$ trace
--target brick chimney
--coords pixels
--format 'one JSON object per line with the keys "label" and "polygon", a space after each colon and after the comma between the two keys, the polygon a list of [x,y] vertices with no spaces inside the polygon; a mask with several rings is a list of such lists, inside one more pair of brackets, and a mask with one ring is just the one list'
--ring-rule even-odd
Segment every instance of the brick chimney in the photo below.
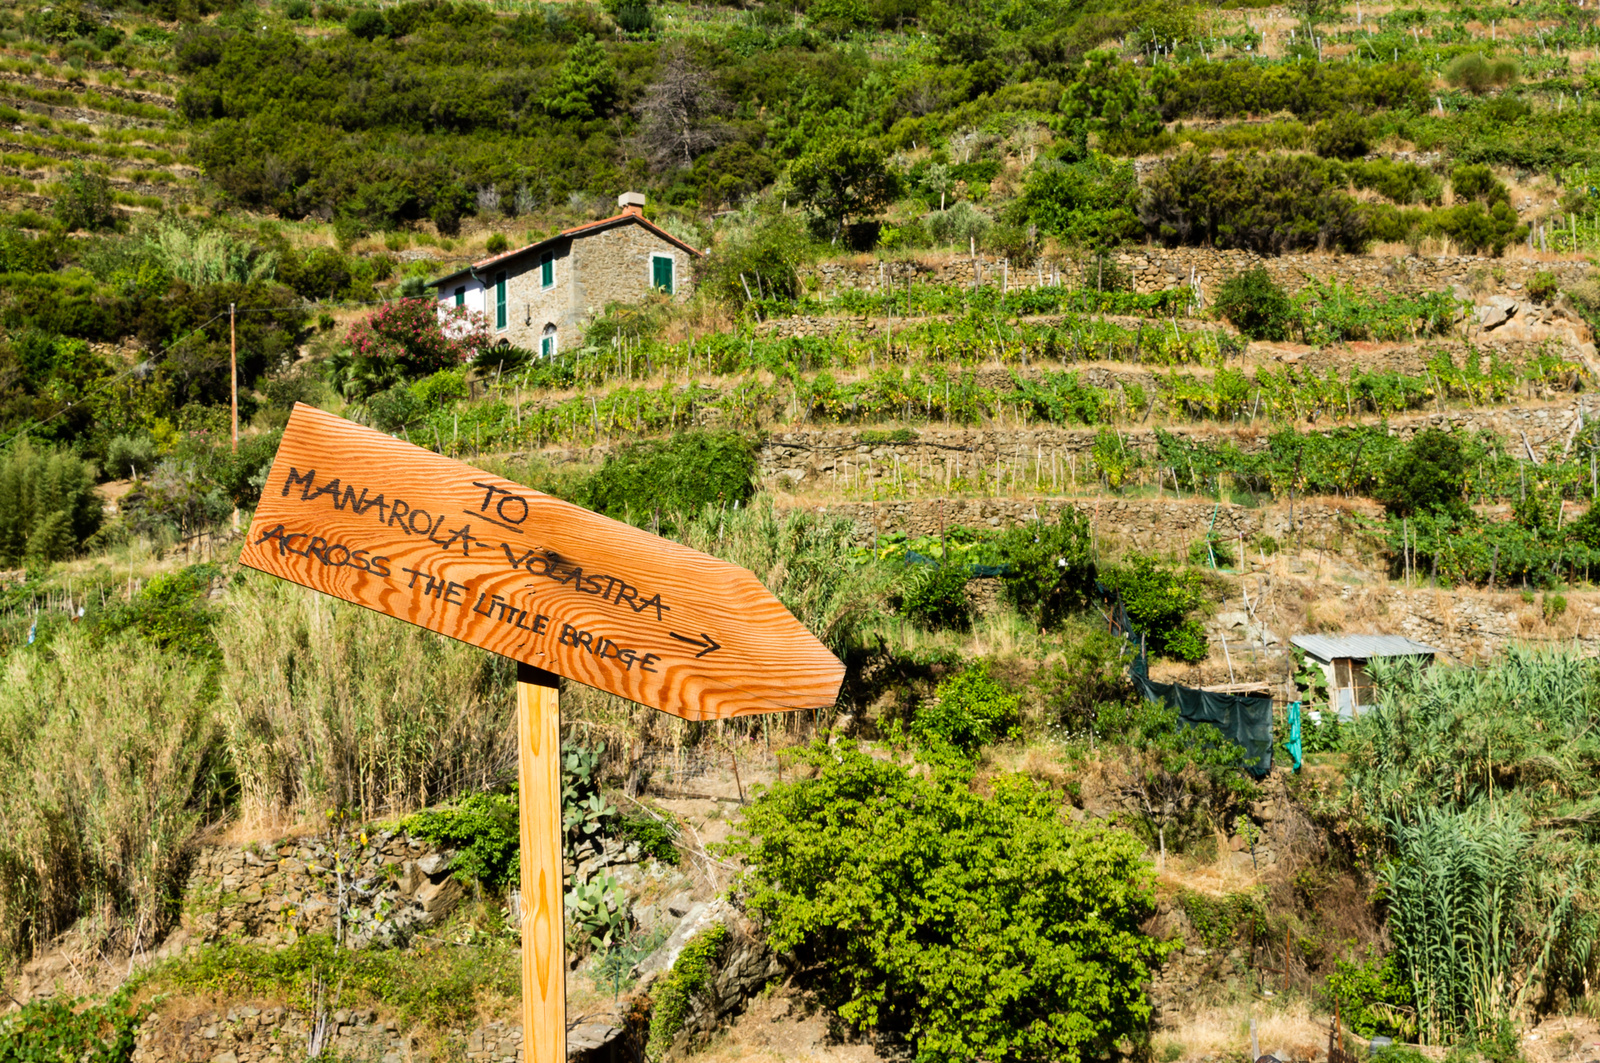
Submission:
{"label": "brick chimney", "polygon": [[631,191],[619,195],[617,203],[622,213],[642,216],[646,200],[645,194]]}

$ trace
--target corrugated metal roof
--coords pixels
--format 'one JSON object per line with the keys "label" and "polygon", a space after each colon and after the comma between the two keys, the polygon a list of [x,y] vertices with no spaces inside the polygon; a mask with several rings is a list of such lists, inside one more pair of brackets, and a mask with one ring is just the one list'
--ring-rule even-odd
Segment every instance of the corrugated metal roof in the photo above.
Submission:
{"label": "corrugated metal roof", "polygon": [[1440,654],[1442,650],[1401,636],[1383,635],[1346,635],[1332,636],[1304,634],[1291,637],[1292,644],[1325,661],[1341,658],[1371,659],[1385,657]]}

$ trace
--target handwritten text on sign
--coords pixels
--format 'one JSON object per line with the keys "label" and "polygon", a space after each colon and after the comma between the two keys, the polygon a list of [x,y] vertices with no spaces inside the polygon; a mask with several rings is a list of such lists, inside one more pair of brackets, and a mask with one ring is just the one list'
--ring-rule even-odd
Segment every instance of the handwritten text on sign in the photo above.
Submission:
{"label": "handwritten text on sign", "polygon": [[244,564],[692,720],[833,704],[844,668],[748,571],[307,406],[297,404],[269,476],[241,558]]}

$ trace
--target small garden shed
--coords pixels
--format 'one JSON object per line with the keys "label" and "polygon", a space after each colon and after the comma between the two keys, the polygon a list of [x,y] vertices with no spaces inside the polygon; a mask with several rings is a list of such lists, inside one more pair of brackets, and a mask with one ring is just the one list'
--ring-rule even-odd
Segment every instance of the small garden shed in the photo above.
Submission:
{"label": "small garden shed", "polygon": [[1330,703],[1341,720],[1349,720],[1359,715],[1362,708],[1373,703],[1373,685],[1366,671],[1367,664],[1374,659],[1405,657],[1422,658],[1425,664],[1431,664],[1440,649],[1401,636],[1387,635],[1296,635],[1291,638],[1291,644],[1305,652],[1307,658],[1321,668],[1327,677]]}

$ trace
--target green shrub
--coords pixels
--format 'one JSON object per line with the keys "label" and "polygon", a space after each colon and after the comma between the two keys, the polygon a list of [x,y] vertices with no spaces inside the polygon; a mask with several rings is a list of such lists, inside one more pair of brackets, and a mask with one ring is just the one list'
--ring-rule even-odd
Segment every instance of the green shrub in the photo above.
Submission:
{"label": "green shrub", "polygon": [[1511,58],[1490,59],[1479,53],[1471,53],[1458,56],[1445,68],[1444,76],[1448,84],[1479,96],[1492,87],[1503,87],[1515,81],[1517,76],[1517,63]]}
{"label": "green shrub", "polygon": [[101,526],[104,512],[91,470],[83,461],[70,453],[34,450],[24,436],[0,461],[0,565],[43,564],[68,556]]}
{"label": "green shrub", "polygon": [[1545,594],[1541,603],[1541,611],[1546,623],[1550,623],[1566,613],[1568,606],[1567,600],[1563,595],[1557,594]]}
{"label": "green shrub", "polygon": [[1317,124],[1312,136],[1313,148],[1318,156],[1343,160],[1360,158],[1368,153],[1370,146],[1369,133],[1366,121],[1358,115],[1348,111],[1343,111]]}
{"label": "green shrub", "polygon": [[1095,571],[1089,526],[1083,515],[1072,507],[1062,507],[1053,523],[1042,520],[1008,529],[999,539],[996,548],[1007,569],[1003,577],[1006,596],[1019,610],[1047,628],[1056,626],[1086,603],[1093,586]]}
{"label": "green shrub", "polygon": [[54,218],[68,231],[82,230],[97,231],[112,228],[117,220],[109,180],[103,174],[87,170],[82,161],[75,161],[70,172],[66,175],[52,207]]}
{"label": "green shrub", "polygon": [[617,825],[618,838],[638,844],[642,853],[671,866],[679,866],[682,856],[676,844],[676,836],[672,828],[653,816],[640,814],[622,818]]}
{"label": "green shrub", "polygon": [[1535,273],[1528,283],[1527,290],[1529,297],[1537,302],[1544,303],[1551,303],[1559,292],[1559,279],[1550,271],[1542,270]]}
{"label": "green shrub", "polygon": [[1470,513],[1463,498],[1467,469],[1467,459],[1460,439],[1454,434],[1434,428],[1428,428],[1416,435],[1385,472],[1377,496],[1391,515],[1407,517],[1420,512],[1435,512],[1456,517],[1463,517]]}
{"label": "green shrub", "polygon": [[1170,947],[1139,930],[1153,910],[1152,878],[1137,841],[1119,830],[1071,825],[1048,789],[1022,776],[1001,774],[975,793],[967,772],[940,769],[930,775],[868,756],[849,742],[802,751],[798,758],[814,776],[768,789],[751,805],[729,851],[745,860],[748,905],[765,918],[769,941],[814,973],[818,999],[854,1028],[903,1034],[920,1060],[1058,1061],[1073,1063],[1110,1054],[1116,1041],[1142,1037],[1152,1012],[1142,986]]}
{"label": "green shrub", "polygon": [[1450,177],[1452,190],[1457,200],[1475,200],[1490,204],[1501,202],[1509,203],[1509,189],[1493,175],[1489,166],[1484,164],[1472,165],[1459,165],[1452,170]]}
{"label": "green shrub", "polygon": [[758,290],[786,299],[796,298],[800,293],[798,269],[815,258],[816,250],[802,221],[793,214],[777,214],[761,218],[754,224],[723,241],[715,254],[695,262],[699,284],[710,295],[733,306],[743,306],[748,298],[756,297]]}
{"label": "green shrub", "polygon": [[919,707],[911,728],[912,734],[931,749],[938,750],[948,747],[967,755],[973,754],[982,746],[998,739],[1013,736],[1017,731],[1019,697],[1010,693],[990,676],[987,663],[980,661],[942,682],[937,689],[933,703]]}
{"label": "green shrub", "polygon": [[200,658],[214,658],[218,653],[218,645],[213,634],[216,615],[209,605],[209,593],[221,573],[217,565],[208,562],[152,577],[131,602],[107,607],[93,618],[93,629],[103,636],[126,630],[134,631],[161,648]]}
{"label": "green shrub", "polygon": [[671,970],[651,994],[652,1008],[648,1036],[644,1054],[649,1063],[657,1063],[662,1059],[686,1020],[693,1001],[707,986],[729,938],[726,925],[717,924],[690,941],[680,953]]}
{"label": "green shrub", "polygon": [[582,486],[577,502],[613,518],[644,524],[659,519],[662,528],[671,529],[679,518],[696,516],[706,507],[737,507],[754,495],[757,466],[755,445],[748,439],[732,432],[690,431],[667,440],[630,443],[608,454],[602,467]]}
{"label": "green shrub", "polygon": [[405,819],[401,825],[409,835],[458,850],[453,866],[455,877],[467,883],[477,882],[495,893],[517,879],[520,848],[518,798],[516,794],[477,793],[470,795],[452,807],[421,811]]}
{"label": "green shrub", "polygon": [[965,631],[971,627],[971,605],[966,592],[967,568],[959,563],[909,566],[905,575],[900,607],[901,614],[926,630],[942,630]]}
{"label": "green shrub", "polygon": [[1243,334],[1253,339],[1280,341],[1288,339],[1295,322],[1294,308],[1287,294],[1273,279],[1264,267],[1259,266],[1232,276],[1221,285],[1213,299],[1213,307],[1218,316],[1229,321]]}
{"label": "green shrub", "polygon": [[1146,637],[1146,648],[1152,654],[1184,661],[1204,660],[1207,650],[1204,631],[1198,620],[1188,618],[1189,614],[1204,602],[1203,577],[1196,571],[1176,571],[1160,566],[1152,557],[1134,553],[1124,565],[1110,566],[1102,570],[1102,580],[1111,589],[1120,593],[1130,620]]}
{"label": "green shrub", "polygon": [[75,1063],[130,1063],[139,1027],[151,1010],[151,1005],[131,1005],[127,991],[118,991],[103,1002],[89,1003],[58,997],[33,1000],[0,1019],[0,1059],[9,1063],[71,1061]]}
{"label": "green shrub", "polygon": [[489,237],[486,243],[486,252],[491,255],[496,255],[505,252],[509,246],[509,242],[504,234],[496,232]]}
{"label": "green shrub", "polygon": [[1062,238],[1068,245],[1096,248],[1112,247],[1138,237],[1142,230],[1138,217],[1139,191],[1132,164],[1095,152],[1084,160],[1068,164],[1041,161],[1029,171],[1023,193],[1012,208],[1013,214],[1036,225],[1040,231]]}
{"label": "green shrub", "polygon": [[1365,213],[1346,190],[1347,178],[1339,164],[1311,156],[1244,153],[1217,158],[1203,151],[1186,150],[1165,162],[1147,177],[1140,215],[1148,233],[1167,245],[1209,245],[1278,254],[1300,249],[1319,248],[1360,252],[1371,239]]}

